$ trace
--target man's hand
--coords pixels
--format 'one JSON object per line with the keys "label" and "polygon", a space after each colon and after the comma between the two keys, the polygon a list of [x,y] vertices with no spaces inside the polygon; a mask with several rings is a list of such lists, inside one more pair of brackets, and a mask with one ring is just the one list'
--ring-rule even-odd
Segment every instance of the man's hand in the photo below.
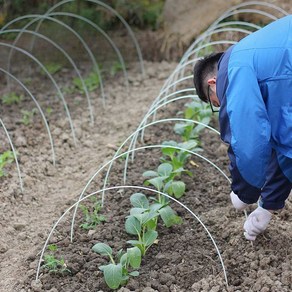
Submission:
{"label": "man's hand", "polygon": [[244,226],[244,230],[245,230],[244,234],[247,240],[255,241],[256,237],[256,236],[263,232],[267,227],[271,219],[272,215],[268,210],[261,208],[263,207],[259,207],[253,211],[248,217],[245,222]]}
{"label": "man's hand", "polygon": [[232,191],[230,194],[231,201],[235,209],[239,210],[243,210],[249,205],[245,203],[240,200],[236,194]]}

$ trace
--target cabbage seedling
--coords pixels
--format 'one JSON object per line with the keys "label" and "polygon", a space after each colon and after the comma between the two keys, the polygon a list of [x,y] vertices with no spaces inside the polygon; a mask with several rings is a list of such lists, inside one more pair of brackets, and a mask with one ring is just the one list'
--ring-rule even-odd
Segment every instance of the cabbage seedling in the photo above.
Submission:
{"label": "cabbage seedling", "polygon": [[136,193],[131,196],[131,202],[133,207],[130,211],[130,215],[126,218],[125,226],[126,232],[130,234],[138,237],[138,240],[132,240],[126,241],[134,246],[139,248],[141,252],[142,256],[144,256],[149,247],[157,240],[158,234],[156,230],[157,224],[157,217],[159,216],[158,209],[163,206],[160,204],[153,205],[151,209],[149,202],[147,198],[144,194],[140,193]]}
{"label": "cabbage seedling", "polygon": [[183,173],[185,173],[189,175],[189,176],[193,176],[191,172],[184,169],[183,167],[184,167],[186,163],[188,158],[190,157],[190,153],[186,151],[181,150],[173,147],[178,147],[184,149],[192,151],[197,151],[202,150],[196,146],[198,146],[198,142],[194,140],[191,140],[186,142],[178,143],[174,141],[165,141],[161,144],[171,147],[164,147],[162,148],[162,152],[164,156],[161,159],[162,162],[166,162],[171,164],[173,168],[173,172],[175,173],[175,176],[179,176]]}
{"label": "cabbage seedling", "polygon": [[[109,245],[99,242],[92,247],[93,251],[101,255],[107,256],[111,262],[109,264],[100,266],[99,269],[103,272],[105,281],[108,286],[112,289],[117,289],[122,285],[126,284],[130,276],[138,276],[139,272],[136,269],[140,268],[141,260],[141,253],[140,249],[136,247],[128,248],[127,252],[119,251],[117,255],[117,261],[115,261],[113,256],[112,249]],[[131,272],[130,269],[135,269]]]}
{"label": "cabbage seedling", "polygon": [[[201,103],[202,102],[196,101],[195,100],[191,102],[186,104],[186,108],[184,112],[184,118],[187,119],[195,120],[197,121],[208,125],[211,119],[212,113],[212,112],[209,106]],[[199,133],[204,127],[201,125],[195,125],[194,123],[188,122],[185,122],[181,123],[176,123],[174,127],[174,131],[181,136],[183,141],[196,140],[199,144]]]}
{"label": "cabbage seedling", "polygon": [[[174,170],[173,164],[167,163],[163,163],[158,166],[157,171],[147,171],[143,173],[143,177],[150,178],[143,183],[146,185],[153,185],[158,191],[162,191],[167,193],[172,196],[179,198],[184,194],[185,190],[185,183],[182,181],[174,181],[175,176],[180,176],[182,172],[188,172],[181,167]],[[158,197],[158,201],[163,204],[167,201],[165,197],[160,195]]]}

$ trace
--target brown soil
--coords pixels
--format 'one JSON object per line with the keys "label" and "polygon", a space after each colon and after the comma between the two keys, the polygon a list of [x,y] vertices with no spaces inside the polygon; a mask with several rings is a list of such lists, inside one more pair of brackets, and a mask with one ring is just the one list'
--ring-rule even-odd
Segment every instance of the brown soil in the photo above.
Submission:
{"label": "brown soil", "polygon": [[[140,73],[139,64],[133,63],[129,66],[130,92],[126,90],[123,76],[108,77],[105,83],[106,104],[103,108],[99,91],[92,94],[92,104],[94,109],[95,125],[91,127],[86,100],[82,94],[68,93],[66,97],[76,130],[77,146],[74,145],[64,109],[48,81],[39,74],[32,75],[30,85],[44,109],[51,107],[52,111],[48,119],[56,149],[56,166],[52,166],[52,156],[48,137],[39,114],[34,115],[32,124],[25,126],[20,122],[22,115],[21,110],[31,110],[35,106],[27,96],[19,105],[1,106],[0,115],[12,138],[18,153],[21,172],[25,190],[21,192],[15,165],[8,165],[7,176],[0,178],[0,292],[29,291],[108,291],[98,267],[106,259],[94,253],[91,248],[98,241],[107,242],[116,251],[125,246],[129,236],[124,229],[124,221],[130,209],[129,197],[136,190],[120,189],[106,193],[105,207],[102,212],[108,220],[91,231],[85,231],[78,227],[82,221],[82,214],[78,211],[74,241],[70,243],[69,231],[72,213],[68,214],[58,226],[50,241],[58,246],[56,256],[63,257],[71,273],[62,275],[49,273],[41,266],[39,281],[35,281],[37,265],[42,247],[53,225],[69,206],[75,203],[86,183],[97,170],[113,156],[118,146],[135,130],[168,77],[174,70],[176,63],[156,62],[145,62],[146,73],[144,77]],[[243,214],[234,211],[229,200],[229,185],[226,179],[215,169],[197,157],[192,156],[187,167],[195,174],[192,178],[184,176],[188,191],[180,201],[193,211],[204,222],[217,243],[225,265],[229,287],[227,288],[219,258],[213,245],[206,232],[193,216],[177,203],[171,205],[183,219],[183,223],[169,228],[159,224],[159,242],[150,248],[142,263],[139,276],[131,279],[121,292],[134,291],[213,291],[292,291],[291,245],[292,237],[291,197],[281,214],[274,217],[267,231],[252,244],[244,239],[242,227],[244,220]],[[143,171],[156,168],[159,162],[160,152],[152,149],[137,152],[134,162],[129,165],[127,185],[143,186]],[[201,137],[205,156],[213,161],[227,173],[228,160],[225,147],[217,135],[205,130]],[[158,144],[165,140],[178,139],[173,133],[173,124],[166,123],[146,129],[145,145]],[[124,160],[119,160],[114,163],[109,182],[109,186],[122,186]],[[160,109],[158,117],[173,117],[182,110],[184,102],[179,102]],[[59,83],[66,87],[72,81],[73,73],[64,69],[56,76]],[[103,185],[104,172],[91,183],[88,193],[99,190]],[[2,129],[0,135],[0,152],[10,148]],[[25,76],[30,76],[24,64],[18,63],[17,70]],[[82,63],[83,71],[89,71],[89,64]],[[190,87],[190,82],[182,87]]]}

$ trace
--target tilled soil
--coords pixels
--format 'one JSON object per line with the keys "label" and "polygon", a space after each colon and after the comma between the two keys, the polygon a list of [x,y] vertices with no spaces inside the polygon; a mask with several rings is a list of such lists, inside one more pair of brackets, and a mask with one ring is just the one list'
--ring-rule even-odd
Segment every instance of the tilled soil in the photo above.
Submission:
{"label": "tilled soil", "polygon": [[[35,115],[33,124],[24,127],[19,121],[19,108],[15,106],[6,108],[4,121],[15,142],[19,156],[24,185],[24,192],[20,191],[15,166],[9,166],[7,177],[1,178],[1,291],[109,291],[98,268],[106,259],[90,250],[96,242],[107,242],[115,252],[127,246],[126,241],[132,238],[124,231],[124,222],[130,208],[129,196],[137,191],[121,187],[116,190],[106,192],[103,213],[108,220],[88,232],[80,228],[83,218],[79,210],[75,225],[74,242],[70,242],[70,226],[72,213],[66,215],[57,227],[49,242],[58,245],[56,256],[64,259],[70,273],[57,274],[49,273],[41,266],[39,280],[35,281],[37,267],[41,250],[52,226],[67,208],[73,204],[90,178],[103,164],[112,158],[118,146],[133,132],[176,64],[147,63],[146,77],[142,78],[136,67],[130,71],[131,88],[129,93],[125,92],[122,76],[115,78],[115,86],[107,89],[107,103],[104,109],[96,96],[93,104],[97,113],[95,126],[90,126],[86,104],[81,95],[70,98],[70,108],[76,128],[77,146],[73,143],[68,125],[56,102],[49,120],[55,142],[57,162],[55,168],[52,164],[48,139],[39,117]],[[193,172],[193,177],[184,175],[183,179],[187,185],[186,195],[179,200],[197,215],[208,228],[219,248],[226,270],[228,290],[221,263],[215,248],[206,231],[188,211],[176,203],[171,203],[172,208],[184,219],[182,224],[167,228],[160,223],[158,228],[159,240],[148,251],[142,262],[139,276],[131,279],[122,291],[291,291],[291,203],[273,220],[267,231],[252,244],[244,239],[242,227],[245,215],[234,211],[229,201],[229,184],[226,178],[208,163],[193,155],[186,166]],[[159,149],[149,149],[136,152],[134,163],[129,163],[126,185],[143,186],[143,171],[157,168],[161,154]],[[205,130],[201,135],[203,155],[228,173],[227,166],[226,146],[221,143],[218,134]],[[144,145],[160,144],[165,140],[178,139],[171,123],[162,123],[145,130]],[[119,159],[114,163],[110,174],[108,186],[123,186],[124,159]],[[158,114],[159,118],[175,117],[183,108],[183,101],[166,106]],[[95,178],[88,189],[88,193],[101,190],[105,172]],[[31,108],[31,102],[27,99],[21,106]]]}
{"label": "tilled soil", "polygon": [[[108,220],[88,232],[78,227],[83,221],[82,213],[78,210],[75,225],[74,241],[70,243],[70,228],[72,213],[67,214],[58,225],[49,242],[58,245],[56,256],[64,259],[70,273],[50,273],[41,265],[38,282],[35,278],[42,248],[52,227],[63,213],[75,202],[91,177],[102,165],[110,160],[121,143],[136,129],[166,80],[176,67],[176,63],[145,62],[146,76],[141,75],[139,64],[131,64],[129,72],[129,91],[126,90],[125,81],[121,73],[105,80],[106,101],[104,107],[98,89],[91,93],[94,118],[94,126],[90,121],[87,101],[82,93],[66,91],[74,76],[70,70],[64,69],[55,77],[64,90],[75,129],[76,145],[63,106],[49,81],[40,74],[32,72],[20,62],[17,69],[42,106],[48,118],[56,154],[56,166],[52,162],[52,153],[49,138],[39,113],[35,114],[30,124],[26,126],[21,122],[23,114],[21,110],[31,111],[36,106],[27,95],[19,105],[5,106],[1,104],[0,114],[17,150],[24,190],[21,191],[15,163],[6,168],[7,175],[0,180],[0,292],[52,291],[109,291],[98,268],[106,259],[93,252],[91,247],[99,241],[109,243],[115,252],[127,246],[126,241],[132,238],[125,232],[124,222],[130,208],[129,197],[138,190],[121,187],[125,185],[143,186],[143,171],[157,168],[161,154],[159,149],[138,150],[134,162],[129,163],[127,182],[123,183],[124,161],[123,157],[114,162],[107,186],[118,186],[116,190],[107,191],[102,212]],[[192,156],[186,167],[193,173],[193,177],[182,176],[187,186],[187,191],[180,201],[199,217],[212,235],[220,251],[226,272],[227,283],[220,260],[213,243],[205,230],[195,217],[178,203],[172,202],[171,207],[184,219],[182,224],[167,229],[161,222],[158,227],[158,242],[151,247],[143,259],[139,276],[130,280],[126,286],[117,290],[122,292],[135,291],[151,292],[156,291],[244,291],[279,292],[292,291],[291,244],[292,238],[291,195],[282,213],[274,216],[267,230],[252,244],[244,239],[243,232],[244,214],[234,211],[229,200],[229,181],[207,162],[196,156]],[[200,153],[212,161],[228,175],[228,159],[226,153],[226,146],[221,143],[218,135],[207,130],[202,132],[201,139],[204,152]],[[145,131],[144,144],[139,141],[137,146],[159,144],[165,140],[178,139],[173,130],[173,123],[163,123],[149,128]],[[184,102],[176,102],[160,109],[156,118],[174,118],[184,108]],[[90,183],[87,193],[98,191],[103,187],[104,171]],[[0,153],[10,148],[3,130],[0,130]],[[88,72],[88,64],[83,63],[82,69]],[[190,81],[181,88],[193,86]],[[257,206],[251,206],[249,213]],[[0,80],[6,83],[2,75]],[[214,118],[213,124],[218,128]]]}

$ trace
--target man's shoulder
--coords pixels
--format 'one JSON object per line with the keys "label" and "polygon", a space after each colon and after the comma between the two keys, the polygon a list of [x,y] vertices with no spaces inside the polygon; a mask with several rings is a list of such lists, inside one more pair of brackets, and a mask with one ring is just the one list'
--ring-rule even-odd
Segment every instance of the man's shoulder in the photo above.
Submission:
{"label": "man's shoulder", "polygon": [[227,71],[228,67],[228,63],[232,52],[234,48],[234,45],[230,46],[232,47],[229,47],[221,57],[219,60],[218,65],[218,71]]}

